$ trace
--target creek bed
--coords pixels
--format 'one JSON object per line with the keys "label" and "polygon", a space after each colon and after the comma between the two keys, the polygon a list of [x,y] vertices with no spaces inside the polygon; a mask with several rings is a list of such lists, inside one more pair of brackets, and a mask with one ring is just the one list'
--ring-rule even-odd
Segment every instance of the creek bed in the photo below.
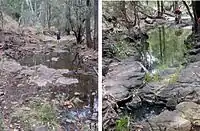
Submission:
{"label": "creek bed", "polygon": [[[70,130],[69,126],[73,125],[76,126],[74,120],[83,120],[83,122],[87,122],[88,120],[88,125],[92,123],[97,123],[97,109],[98,111],[97,102],[98,102],[97,97],[97,78],[88,73],[83,71],[81,72],[77,72],[77,70],[82,70],[82,67],[79,62],[81,60],[76,58],[76,54],[73,53],[66,50],[67,51],[59,52],[50,52],[46,54],[42,53],[35,54],[31,57],[29,56],[25,57],[19,61],[21,65],[30,67],[38,65],[44,65],[48,67],[48,68],[59,69],[65,69],[69,70],[69,73],[68,73],[63,76],[70,78],[76,78],[79,82],[66,87],[64,86],[58,87],[54,87],[49,91],[54,93],[51,95],[51,99],[56,99],[56,97],[63,94],[63,93],[67,94],[69,98],[73,98],[75,93],[80,93],[82,103],[78,105],[76,105],[76,108],[67,109],[65,108],[59,108],[61,124],[65,127],[66,127],[66,130]],[[77,129],[74,126],[73,129]]]}
{"label": "creek bed", "polygon": [[[184,41],[191,32],[192,31],[186,28],[182,29],[183,28],[175,28],[163,26],[150,30],[148,33],[149,37],[147,41],[149,44],[145,50],[142,52],[145,52],[145,58],[143,58],[144,61],[145,59],[148,66],[148,69],[151,73],[147,75],[153,76],[155,75],[159,77],[159,82],[161,80],[168,81],[171,75],[175,74],[182,66],[186,61],[187,60],[185,54],[187,51],[187,49],[184,43]],[[150,104],[143,102],[141,106],[139,108],[131,110],[127,110],[127,109],[123,110],[123,114],[127,114],[131,116],[135,122],[145,121],[146,120],[153,116],[157,115],[164,111],[166,109],[165,105]],[[167,85],[170,82],[166,82]],[[155,79],[154,82],[156,82]]]}

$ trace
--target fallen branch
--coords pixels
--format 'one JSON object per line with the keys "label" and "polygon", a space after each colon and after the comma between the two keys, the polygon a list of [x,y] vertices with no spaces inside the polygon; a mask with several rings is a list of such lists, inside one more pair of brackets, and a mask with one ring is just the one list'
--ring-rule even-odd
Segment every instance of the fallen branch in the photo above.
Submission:
{"label": "fallen branch", "polygon": [[175,17],[175,15],[170,13],[171,12],[166,12],[165,10],[164,14],[172,17]]}
{"label": "fallen branch", "polygon": [[148,17],[151,19],[165,19],[165,17],[159,16],[151,16],[142,12],[143,11],[139,11],[139,12]]}
{"label": "fallen branch", "polygon": [[[140,10],[142,11],[139,10],[137,11],[144,15],[150,18],[151,19],[166,19],[164,17],[160,16],[152,16],[147,14],[143,12],[144,10]],[[142,7],[138,6],[140,9],[142,9]]]}
{"label": "fallen branch", "polygon": [[146,68],[142,65],[143,64],[137,61],[138,64],[143,68],[146,73],[150,73],[149,72],[147,69],[148,68]]}
{"label": "fallen branch", "polygon": [[96,68],[94,66],[93,69],[95,72],[98,77],[98,72]]}

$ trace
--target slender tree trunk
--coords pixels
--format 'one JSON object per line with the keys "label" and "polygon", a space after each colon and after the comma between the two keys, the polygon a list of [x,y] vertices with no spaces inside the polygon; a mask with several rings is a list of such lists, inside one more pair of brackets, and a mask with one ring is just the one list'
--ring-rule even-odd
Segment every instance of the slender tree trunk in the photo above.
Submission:
{"label": "slender tree trunk", "polygon": [[69,27],[71,27],[70,23],[71,19],[70,21],[71,17],[71,5],[72,5],[69,0],[66,0],[65,3],[65,11],[66,21],[65,26],[65,30],[68,36],[69,35],[70,35],[71,28]]}
{"label": "slender tree trunk", "polygon": [[[48,0],[46,0],[46,15],[47,27],[50,27],[49,26],[49,11],[48,8],[49,10],[48,2],[49,4]],[[46,26],[46,25],[45,24],[45,26]],[[48,29],[49,29],[50,28],[48,28]]]}
{"label": "slender tree trunk", "polygon": [[1,25],[2,30],[4,27],[4,23],[3,10],[3,1],[1,0],[0,3],[0,13]]}
{"label": "slender tree trunk", "polygon": [[47,0],[47,24],[49,30],[51,26],[51,5],[49,1]]}
{"label": "slender tree trunk", "polygon": [[159,36],[160,50],[160,55],[161,63],[163,63],[163,51],[162,44],[162,40],[161,27],[159,27]]}
{"label": "slender tree trunk", "polygon": [[158,12],[157,16],[161,16],[160,5],[160,4],[159,0],[157,0],[157,6]]}
{"label": "slender tree trunk", "polygon": [[174,1],[173,4],[174,2],[174,9],[175,11],[177,7],[178,9],[178,1]]}
{"label": "slender tree trunk", "polygon": [[19,27],[25,23],[24,20],[24,12],[23,14],[24,10],[24,6],[25,2],[23,1],[21,5],[21,16],[18,23],[19,23]]}
{"label": "slender tree trunk", "polygon": [[136,8],[136,4],[134,0],[133,2],[134,14],[134,18],[135,16],[133,25],[135,26],[137,23],[137,19],[138,13]]}
{"label": "slender tree trunk", "polygon": [[27,5],[29,6],[32,13],[33,15],[34,12],[32,4],[32,2],[33,1],[29,0],[28,1]]}
{"label": "slender tree trunk", "polygon": [[77,40],[77,44],[81,44],[82,40],[82,26],[80,24],[80,27],[79,27],[77,32],[75,32],[76,40]]}
{"label": "slender tree trunk", "polygon": [[194,32],[196,33],[200,32],[200,23],[197,23],[197,21],[200,17],[200,10],[199,5],[200,7],[200,1],[192,1],[192,5],[194,17]]}
{"label": "slender tree trunk", "polygon": [[98,48],[98,0],[94,0],[94,49],[97,50]]}
{"label": "slender tree trunk", "polygon": [[90,20],[91,16],[90,10],[91,8],[90,9],[91,5],[90,0],[88,0],[86,1],[87,9],[86,24],[86,40],[87,46],[88,48],[92,48],[93,46],[91,36],[91,27],[90,29],[91,23],[91,18]]}
{"label": "slender tree trunk", "polygon": [[182,0],[183,3],[187,9],[192,21],[194,22],[194,18],[190,10],[188,5],[187,5],[186,1]]}
{"label": "slender tree trunk", "polygon": [[161,0],[161,16],[163,16],[164,12],[164,4],[163,0]]}
{"label": "slender tree trunk", "polygon": [[166,49],[165,36],[165,28],[166,27],[162,26],[162,30],[163,42],[162,41],[163,45],[163,53],[164,63],[166,63]]}
{"label": "slender tree trunk", "polygon": [[1,27],[3,30],[4,26],[4,19],[2,10],[0,11],[1,23]]}

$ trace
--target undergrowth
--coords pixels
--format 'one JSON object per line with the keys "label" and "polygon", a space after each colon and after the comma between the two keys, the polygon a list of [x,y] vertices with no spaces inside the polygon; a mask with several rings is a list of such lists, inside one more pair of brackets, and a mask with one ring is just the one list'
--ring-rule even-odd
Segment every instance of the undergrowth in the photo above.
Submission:
{"label": "undergrowth", "polygon": [[[175,73],[171,74],[165,78],[162,78],[162,76],[160,76],[159,71],[153,74],[151,73],[146,73],[145,76],[145,80],[144,78],[145,82],[156,82],[164,80],[167,80],[169,84],[173,84],[173,83],[177,82],[178,78],[179,78],[180,72],[182,68],[181,66],[178,68],[177,68]],[[160,68],[163,68],[158,70],[164,70],[164,66]]]}
{"label": "undergrowth", "polygon": [[173,84],[176,83],[179,77],[180,73],[182,67],[179,67],[174,74],[170,75],[169,82],[169,84]]}
{"label": "undergrowth", "polygon": [[58,126],[58,123],[56,115],[56,110],[55,106],[50,103],[46,101],[41,101],[41,100],[39,101],[34,101],[30,102],[28,106],[23,106],[15,109],[15,111],[12,115],[12,119],[20,121],[24,130],[33,130],[34,127],[42,125],[46,125],[51,131],[55,131]]}
{"label": "undergrowth", "polygon": [[120,41],[116,43],[115,46],[114,52],[115,51],[116,52],[116,56],[120,58],[124,58],[123,59],[128,57],[129,56],[130,56],[134,49],[132,47],[128,42]]}
{"label": "undergrowth", "polygon": [[145,75],[145,82],[156,82],[161,80],[161,78],[158,73],[153,74],[147,73]]}

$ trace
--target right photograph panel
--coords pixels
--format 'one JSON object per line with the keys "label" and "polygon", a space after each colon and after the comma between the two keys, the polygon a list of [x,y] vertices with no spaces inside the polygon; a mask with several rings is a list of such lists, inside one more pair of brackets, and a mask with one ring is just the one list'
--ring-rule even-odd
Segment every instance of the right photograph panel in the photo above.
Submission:
{"label": "right photograph panel", "polygon": [[150,1],[103,1],[102,6],[102,44],[103,68],[102,72],[103,76],[103,105],[102,109],[103,115],[103,130],[130,131],[200,131],[200,76],[200,9],[200,1],[162,1],[164,0]]}

